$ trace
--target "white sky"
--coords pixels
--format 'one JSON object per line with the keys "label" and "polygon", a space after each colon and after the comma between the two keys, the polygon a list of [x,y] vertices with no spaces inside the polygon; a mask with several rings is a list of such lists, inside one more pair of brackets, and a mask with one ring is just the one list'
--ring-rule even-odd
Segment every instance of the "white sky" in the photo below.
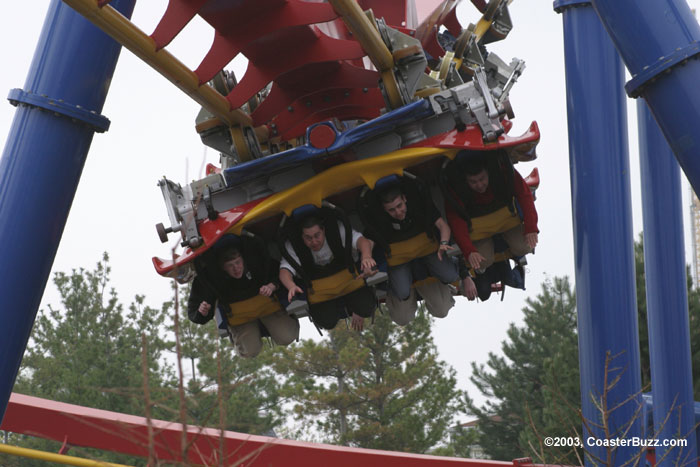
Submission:
{"label": "white sky", "polygon": [[[198,105],[125,49],[120,58],[103,112],[112,122],[109,132],[95,135],[52,271],[69,271],[74,268],[93,268],[105,250],[111,255],[112,283],[126,305],[136,293],[146,295],[148,304],[157,307],[171,296],[170,282],[157,275],[151,264],[151,256],[168,257],[169,247],[160,243],[153,226],[160,221],[169,226],[163,198],[155,183],[163,176],[182,184],[201,176],[204,162],[218,163],[218,154],[210,149],[206,151],[193,127]],[[533,119],[538,121],[542,135],[537,161],[516,167],[526,176],[535,165],[540,169],[541,185],[537,193],[540,239],[536,254],[530,258],[527,292],[509,289],[504,302],[493,296],[489,302],[474,304],[460,298],[448,317],[435,325],[435,337],[441,357],[457,370],[460,384],[476,401],[484,400],[469,381],[471,362],[485,363],[489,352],[499,352],[510,323],[521,324],[525,298],[539,293],[542,281],[555,277],[574,273],[565,94],[562,18],[552,10],[552,1],[517,0],[510,6],[514,29],[505,41],[488,47],[508,63],[513,56],[526,60],[527,68],[510,95],[516,116],[511,134],[523,133]],[[0,95],[23,86],[50,0],[5,2],[0,20],[0,61]],[[167,49],[193,69],[199,64],[213,37],[213,31],[204,23],[194,21]],[[635,239],[642,228],[635,104],[629,100],[630,151],[632,192]],[[167,5],[167,0],[141,0],[136,6],[132,21],[150,35]],[[0,136],[3,147],[15,110],[6,100],[0,107]],[[463,0],[458,11],[463,27],[479,18],[470,1]],[[58,303],[58,295],[51,282],[46,289],[41,306]],[[302,338],[319,335],[308,321],[302,322]],[[689,211],[688,184],[683,185],[684,215]],[[686,235],[686,256],[690,262],[690,236]],[[700,0],[688,0],[692,8],[700,8]],[[239,65],[235,72],[240,79],[244,68]],[[45,155],[35,155],[38,164]]]}

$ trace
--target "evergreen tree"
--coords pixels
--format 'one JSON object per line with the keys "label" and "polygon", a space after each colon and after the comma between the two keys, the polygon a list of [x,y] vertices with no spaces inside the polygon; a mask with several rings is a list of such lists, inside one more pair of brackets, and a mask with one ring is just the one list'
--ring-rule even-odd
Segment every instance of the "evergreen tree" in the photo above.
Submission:
{"label": "evergreen tree", "polygon": [[61,296],[61,306],[57,308],[49,305],[49,311],[40,310],[31,337],[31,341],[24,358],[16,387],[17,391],[53,400],[139,415],[143,413],[143,379],[141,335],[145,333],[148,343],[149,378],[152,390],[156,391],[172,376],[168,368],[161,365],[163,352],[170,344],[161,337],[165,307],[159,310],[144,306],[144,296],[137,296],[126,312],[118,301],[116,290],[108,288],[110,270],[106,253],[102,261],[98,263],[94,271],[74,270],[70,275],[60,272],[55,275],[54,282]]}
{"label": "evergreen tree", "polygon": [[478,444],[479,433],[476,427],[467,427],[460,425],[452,426],[448,431],[448,439],[446,444],[435,449],[430,452],[431,455],[436,455],[440,456],[469,458],[476,456],[472,450],[474,446]]}
{"label": "evergreen tree", "polygon": [[[565,279],[555,279],[553,284],[545,284],[541,295],[535,300],[528,300],[528,307],[524,309],[526,327],[521,329],[511,326],[509,341],[503,343],[504,357],[491,356],[486,366],[473,367],[473,380],[481,392],[492,400],[482,407],[469,406],[479,419],[480,443],[492,458],[508,460],[528,453],[536,458],[544,451],[538,449],[539,436],[555,433],[567,436],[575,430],[580,431],[581,421],[575,410],[580,406],[580,394],[575,319],[575,305],[570,286]],[[645,391],[650,391],[651,387],[643,244],[641,237],[634,247],[635,258],[641,370],[642,382]],[[692,286],[692,280],[688,272],[687,279],[690,329],[700,327],[700,291]],[[700,398],[700,334],[691,331],[691,346],[695,399]],[[548,462],[580,463],[579,458],[547,448]]]}
{"label": "evergreen tree", "polygon": [[[184,364],[184,402],[188,424],[213,427],[253,434],[270,434],[282,419],[276,376],[270,368],[270,350],[266,350],[257,359],[243,359],[236,356],[228,340],[220,339],[213,324],[197,325],[187,319],[185,306],[189,287],[179,288],[180,300],[167,302],[158,310],[145,306],[144,297],[138,295],[126,311],[119,302],[116,291],[110,288],[108,258],[106,254],[93,271],[75,270],[70,274],[57,273],[53,280],[61,296],[61,305],[57,307],[50,305],[47,311],[41,310],[38,315],[15,389],[19,393],[80,405],[141,416],[145,416],[144,373],[142,366],[142,333],[146,341],[151,416],[157,419],[180,421],[179,409],[178,380],[172,367],[164,364],[164,353],[175,351],[173,342],[164,338],[174,327],[174,313],[179,313],[180,354]],[[145,465],[146,460],[117,454],[76,448],[68,453],[78,456],[134,465]],[[57,452],[61,444],[36,438],[9,434],[7,441],[12,444],[53,452]],[[16,458],[0,455],[0,465],[44,466],[44,462],[22,459],[18,465]],[[220,400],[218,392],[220,386],[222,390]]]}
{"label": "evergreen tree", "polygon": [[[644,253],[642,234],[635,244],[635,257],[638,313],[638,319],[640,334],[640,358],[642,374],[642,384],[645,392],[651,391],[651,379],[647,317],[646,291]],[[693,286],[692,278],[689,268],[686,266],[686,283],[688,298],[689,321],[692,370],[694,377],[694,397],[696,401],[700,399],[700,333],[694,331],[700,327],[700,290]]]}
{"label": "evergreen tree", "polygon": [[188,413],[191,418],[190,423],[205,426],[219,427],[229,430],[243,433],[273,435],[275,429],[284,421],[277,377],[270,365],[272,349],[268,346],[256,358],[242,358],[237,356],[228,339],[220,339],[212,324],[206,342],[206,349],[197,357],[198,378],[189,380],[187,387]]}
{"label": "evergreen tree", "polygon": [[[580,405],[575,299],[567,278],[555,278],[553,282],[544,284],[541,293],[534,299],[527,299],[527,306],[523,309],[525,326],[521,327],[512,325],[508,331],[508,341],[502,342],[503,357],[491,354],[486,365],[473,365],[472,381],[482,393],[491,399],[483,406],[479,408],[469,401],[469,409],[479,418],[479,444],[491,458],[503,460],[510,460],[528,455],[539,459],[539,437],[556,433],[565,436],[581,425],[577,409]],[[580,464],[573,451],[550,448],[545,452],[550,458],[540,460],[556,463]]]}
{"label": "evergreen tree", "polygon": [[643,241],[642,235],[640,232],[639,240],[635,242],[634,247],[635,269],[636,293],[638,313],[641,379],[644,390],[649,390],[651,382],[649,351],[649,344],[647,320],[646,293],[645,271]]}
{"label": "evergreen tree", "polygon": [[[158,402],[159,409],[154,410],[153,417],[168,418],[172,413],[167,407],[171,392],[167,388],[172,382],[172,372],[162,362],[163,352],[170,344],[161,337],[165,308],[158,310],[144,305],[144,297],[138,295],[126,311],[119,302],[116,291],[109,287],[110,268],[107,253],[93,271],[73,270],[70,274],[56,273],[53,281],[61,296],[61,304],[57,307],[51,306],[39,312],[14,390],[19,393],[80,405],[136,415],[143,415],[145,406],[144,397],[144,371],[142,367],[142,333],[147,339],[148,384],[151,399]],[[54,451],[58,450],[48,442],[14,435],[13,443]],[[126,457],[100,451],[89,451],[88,457],[123,462]],[[33,461],[25,460],[22,465],[34,465]]]}
{"label": "evergreen tree", "polygon": [[192,323],[187,317],[186,306],[190,288],[185,286],[181,291],[179,309],[180,351],[183,362],[183,371],[192,372],[186,386],[187,411],[189,418],[188,423],[201,426],[220,427],[228,430],[253,434],[271,434],[282,422],[282,414],[277,377],[270,367],[271,351],[270,345],[255,358],[244,358],[238,357],[228,338],[221,338],[214,320],[203,325]]}
{"label": "evergreen tree", "polygon": [[297,419],[317,418],[316,426],[324,441],[352,446],[420,453],[428,452],[443,441],[458,412],[461,393],[456,387],[455,371],[438,358],[431,334],[431,319],[421,307],[418,317],[404,329],[394,325],[386,313],[378,314],[373,324],[361,333],[350,330],[341,323],[321,342],[304,341],[301,346],[285,349],[277,357],[277,371],[289,376],[286,386],[287,394],[294,400]]}

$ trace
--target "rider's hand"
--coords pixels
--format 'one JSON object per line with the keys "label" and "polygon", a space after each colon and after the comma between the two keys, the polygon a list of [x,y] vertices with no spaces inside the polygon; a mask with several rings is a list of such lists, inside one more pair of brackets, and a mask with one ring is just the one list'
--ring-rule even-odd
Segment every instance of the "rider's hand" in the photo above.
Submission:
{"label": "rider's hand", "polygon": [[446,253],[450,250],[455,249],[451,246],[447,244],[443,244],[441,243],[437,252],[437,254],[438,258],[441,262],[443,258],[443,253],[447,254]]}
{"label": "rider's hand", "polygon": [[291,302],[296,294],[297,293],[303,293],[302,289],[298,286],[295,285],[295,286],[290,289],[288,293],[288,301]]}
{"label": "rider's hand", "polygon": [[268,297],[270,297],[274,292],[277,288],[275,284],[273,283],[269,283],[260,287],[259,292],[259,294]]}
{"label": "rider's hand", "polygon": [[364,326],[364,318],[354,313],[352,314],[351,323],[351,328],[354,330],[358,331],[362,331]]}
{"label": "rider's hand", "polygon": [[480,253],[476,252],[473,252],[468,255],[468,261],[471,267],[475,270],[477,270],[481,268],[481,263],[485,261],[485,259]]}
{"label": "rider's hand", "polygon": [[199,305],[198,311],[202,316],[206,316],[208,315],[211,308],[210,304],[204,301]]}
{"label": "rider's hand", "polygon": [[525,240],[527,244],[531,249],[535,248],[538,242],[538,232],[535,232],[531,233],[525,234]]}
{"label": "rider's hand", "polygon": [[373,271],[376,267],[376,261],[371,257],[361,259],[361,270],[363,274],[363,277],[374,275],[377,271]]}
{"label": "rider's hand", "polygon": [[477,290],[474,282],[470,276],[464,279],[462,283],[463,287],[463,292],[467,299],[471,301],[475,300],[477,296]]}

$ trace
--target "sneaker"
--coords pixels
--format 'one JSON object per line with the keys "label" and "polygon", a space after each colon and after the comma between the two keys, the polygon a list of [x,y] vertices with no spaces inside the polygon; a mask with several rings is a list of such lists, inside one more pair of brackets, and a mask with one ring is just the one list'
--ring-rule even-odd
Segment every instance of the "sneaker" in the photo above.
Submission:
{"label": "sneaker", "polygon": [[309,307],[307,301],[299,300],[293,300],[286,308],[288,315],[297,317],[298,318],[302,318],[308,315]]}
{"label": "sneaker", "polygon": [[511,270],[503,279],[504,284],[510,287],[524,290],[524,278],[522,268],[521,266],[517,266],[517,267]]}
{"label": "sneaker", "polygon": [[365,283],[369,286],[375,286],[379,284],[388,280],[388,274],[385,272],[380,271],[371,276],[370,276],[365,279]]}

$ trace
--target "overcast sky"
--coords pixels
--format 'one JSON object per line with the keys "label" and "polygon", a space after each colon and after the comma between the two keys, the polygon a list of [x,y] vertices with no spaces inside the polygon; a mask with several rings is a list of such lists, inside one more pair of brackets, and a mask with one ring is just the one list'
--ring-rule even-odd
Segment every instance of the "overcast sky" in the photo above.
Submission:
{"label": "overcast sky", "polygon": [[[144,294],[149,305],[156,307],[171,297],[170,283],[156,274],[151,263],[151,256],[168,257],[170,247],[160,243],[153,225],[159,222],[169,225],[164,203],[156,182],[163,176],[182,184],[201,176],[204,162],[218,163],[218,153],[205,149],[193,127],[199,106],[128,51],[123,51],[102,113],[112,121],[109,132],[95,135],[52,271],[69,271],[74,268],[93,268],[105,250],[111,255],[112,281],[123,303],[128,304],[135,294]],[[440,355],[457,370],[460,383],[478,401],[484,401],[468,380],[471,362],[484,363],[490,351],[498,353],[510,323],[521,324],[525,297],[533,297],[540,291],[542,282],[557,276],[573,275],[573,242],[569,177],[562,30],[562,18],[553,11],[551,1],[515,0],[510,8],[514,29],[506,40],[489,48],[508,63],[513,56],[526,60],[527,68],[511,92],[511,100],[516,116],[511,134],[522,134],[534,119],[539,123],[542,137],[537,161],[516,166],[524,176],[537,165],[542,183],[536,195],[541,239],[535,255],[529,259],[528,291],[509,290],[503,303],[494,296],[489,302],[476,304],[460,299],[447,318],[436,323],[435,336]],[[0,20],[0,54],[0,94],[23,86],[50,0],[5,2]],[[212,42],[213,32],[204,22],[194,21],[167,49],[194,70]],[[642,227],[634,102],[630,101],[630,158],[635,239]],[[141,0],[136,6],[132,21],[150,35],[167,5],[167,0]],[[0,141],[4,144],[15,109],[6,101],[0,108]],[[464,0],[457,12],[463,27],[480,17],[470,2]],[[42,306],[59,303],[57,292],[50,282],[45,291]],[[308,321],[302,322],[302,337],[312,337],[318,333]],[[239,79],[245,67],[238,59],[233,65]],[[685,215],[689,210],[687,182],[683,190]],[[686,258],[690,258],[690,236],[686,235]],[[700,0],[689,0],[691,7],[700,7]],[[34,155],[38,165],[45,155]]]}

